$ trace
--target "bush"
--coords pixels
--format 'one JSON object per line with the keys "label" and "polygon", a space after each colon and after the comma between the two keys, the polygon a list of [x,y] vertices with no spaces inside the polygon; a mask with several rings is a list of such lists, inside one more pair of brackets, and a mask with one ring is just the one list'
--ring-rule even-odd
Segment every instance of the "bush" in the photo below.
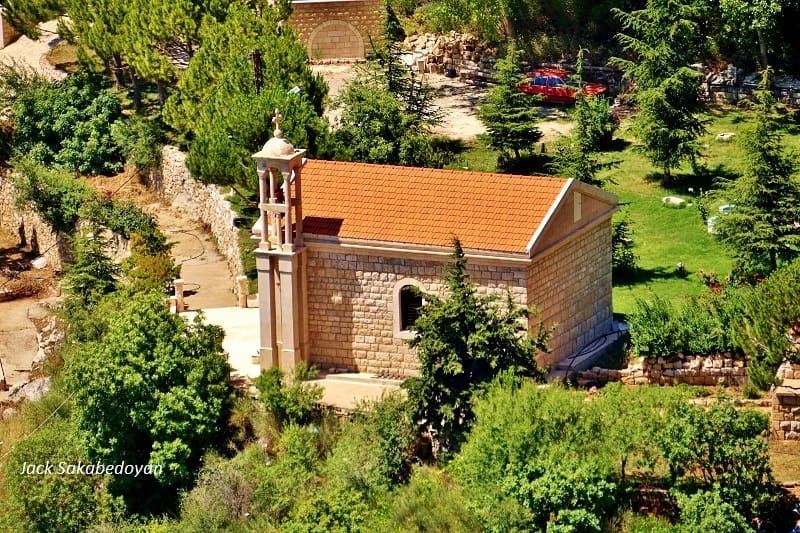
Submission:
{"label": "bush", "polygon": [[16,125],[14,140],[15,147],[24,154],[28,154],[39,163],[46,165],[57,165],[76,172],[96,174],[101,173],[115,173],[121,169],[121,152],[111,136],[110,125],[122,116],[120,102],[112,92],[105,90],[101,79],[85,73],[77,73],[53,84],[35,78],[20,87],[11,108],[11,115]]}
{"label": "bush", "polygon": [[634,248],[633,233],[630,226],[630,221],[627,217],[613,222],[612,237],[612,271],[615,279],[623,279],[632,277],[636,272],[638,268],[638,258],[634,252]]}
{"label": "bush", "polygon": [[159,291],[163,293],[169,292],[173,285],[173,280],[180,277],[180,265],[176,265],[171,255],[168,251],[159,252],[153,255],[148,254],[147,247],[145,240],[137,234],[133,234],[130,243],[131,255],[124,262],[123,271],[135,291]]}
{"label": "bush", "polygon": [[687,532],[698,533],[748,533],[752,531],[743,516],[731,505],[725,502],[717,491],[702,491],[690,496],[681,495],[678,500],[681,513],[681,524]]}
{"label": "bush", "polygon": [[14,180],[17,207],[23,211],[27,210],[29,202],[45,222],[49,224],[56,232],[65,233],[72,233],[80,217],[79,213],[83,204],[89,200],[94,194],[92,188],[83,181],[64,172],[48,169],[28,157],[18,157],[11,162],[15,172]]}
{"label": "bush", "polygon": [[581,129],[581,147],[590,151],[600,151],[609,148],[613,139],[613,134],[617,126],[614,118],[611,113],[611,108],[607,98],[592,96],[582,97],[576,106],[574,118]]}
{"label": "bush", "polygon": [[161,157],[161,150],[162,142],[160,129],[157,123],[153,120],[135,116],[128,120],[119,120],[112,124],[110,132],[115,142],[120,148],[127,162],[141,174],[145,173],[159,165]]}
{"label": "bush", "polygon": [[256,380],[255,385],[260,394],[259,398],[266,408],[275,418],[279,425],[294,424],[305,424],[311,421],[317,403],[322,397],[322,388],[318,385],[311,385],[303,382],[316,377],[317,371],[313,367],[309,367],[303,362],[298,362],[289,380],[285,380],[283,372],[276,367],[264,370]]}
{"label": "bush", "polygon": [[[77,465],[80,460],[85,464],[90,462],[84,454],[76,429],[68,420],[56,419],[46,424],[34,434],[17,443],[4,468],[11,508],[22,522],[15,524],[17,528],[29,531],[83,531],[96,522],[113,518],[121,513],[123,507],[120,501],[112,497],[108,490],[109,476],[94,476],[75,474],[62,475],[56,472],[62,462],[66,465]],[[44,465],[48,462],[53,465],[54,473],[41,475],[27,475],[22,473],[23,464]]]}

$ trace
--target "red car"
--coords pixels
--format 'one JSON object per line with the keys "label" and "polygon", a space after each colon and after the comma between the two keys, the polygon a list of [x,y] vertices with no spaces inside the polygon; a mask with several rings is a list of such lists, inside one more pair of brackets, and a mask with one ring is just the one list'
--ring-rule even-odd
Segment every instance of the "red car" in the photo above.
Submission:
{"label": "red car", "polygon": [[[525,83],[519,85],[518,89],[522,92],[542,96],[544,102],[560,104],[574,104],[576,100],[575,95],[579,87],[568,86],[566,80],[569,74],[566,70],[543,68],[528,73],[528,78]],[[583,94],[589,96],[599,95],[607,91],[607,87],[601,84],[588,83],[583,85]]]}

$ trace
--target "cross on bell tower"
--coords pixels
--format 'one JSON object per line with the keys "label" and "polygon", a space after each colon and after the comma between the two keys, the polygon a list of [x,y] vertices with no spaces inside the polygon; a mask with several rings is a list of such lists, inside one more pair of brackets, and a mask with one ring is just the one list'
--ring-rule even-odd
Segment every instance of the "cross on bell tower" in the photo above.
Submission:
{"label": "cross on bell tower", "polygon": [[280,126],[283,117],[276,108],[272,122],[275,126],[273,137],[252,157],[256,160],[259,183],[259,203],[260,217],[253,229],[253,238],[259,241],[255,254],[258,277],[260,328],[260,349],[258,361],[262,369],[276,366],[285,371],[291,371],[298,362],[307,359],[308,333],[306,277],[307,261],[303,243],[301,171],[304,164],[305,150],[295,148],[284,139]]}

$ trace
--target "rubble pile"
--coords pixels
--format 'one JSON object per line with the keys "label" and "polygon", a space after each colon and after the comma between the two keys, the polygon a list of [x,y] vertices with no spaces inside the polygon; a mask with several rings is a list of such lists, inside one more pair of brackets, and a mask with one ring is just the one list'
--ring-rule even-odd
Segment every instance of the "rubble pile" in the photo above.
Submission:
{"label": "rubble pile", "polygon": [[452,32],[448,34],[436,34],[428,33],[410,36],[405,39],[402,46],[406,52],[406,62],[416,70],[427,73],[448,74],[467,80],[486,81],[492,80],[497,50],[483,43],[473,34]]}

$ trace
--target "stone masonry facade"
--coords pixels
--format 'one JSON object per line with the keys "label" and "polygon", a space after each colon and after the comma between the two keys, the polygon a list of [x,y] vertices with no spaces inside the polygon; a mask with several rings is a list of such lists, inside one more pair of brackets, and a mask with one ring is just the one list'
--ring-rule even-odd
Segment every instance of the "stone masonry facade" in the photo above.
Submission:
{"label": "stone masonry facade", "polygon": [[355,59],[364,58],[370,47],[370,40],[378,44],[382,41],[385,12],[384,4],[379,0],[350,0],[337,2],[319,2],[309,1],[293,2],[290,23],[296,30],[308,49],[309,57],[314,60],[337,58]]}
{"label": "stone masonry facade", "polygon": [[543,366],[555,363],[564,358],[572,355],[592,341],[610,331],[612,318],[611,285],[612,264],[611,249],[611,221],[608,219],[576,237],[574,241],[563,244],[553,251],[538,259],[534,257],[527,279],[528,301],[536,306],[546,325],[556,324],[550,343],[551,352],[541,357],[540,362]]}
{"label": "stone masonry facade", "polygon": [[[325,370],[331,367],[403,377],[415,375],[418,368],[417,355],[407,346],[407,340],[395,334],[394,311],[397,289],[405,284],[415,284],[425,292],[444,296],[442,279],[445,262],[363,254],[334,252],[308,249],[308,307],[311,362]],[[527,271],[524,264],[518,267],[485,265],[472,261],[468,267],[469,278],[477,285],[479,293],[490,293],[504,297],[510,291],[515,304],[527,306]]]}

